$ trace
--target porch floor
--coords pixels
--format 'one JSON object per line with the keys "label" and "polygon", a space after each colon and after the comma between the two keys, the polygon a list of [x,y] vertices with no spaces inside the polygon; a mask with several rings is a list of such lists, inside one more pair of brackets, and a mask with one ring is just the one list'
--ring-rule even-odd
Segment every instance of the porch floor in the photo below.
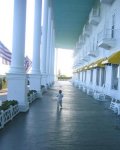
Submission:
{"label": "porch floor", "polygon": [[[21,113],[18,115],[3,128],[0,132],[0,150],[120,150],[120,117],[116,116],[112,111],[108,109],[108,103],[104,102],[100,102],[96,100],[82,92],[78,89],[72,86],[70,82],[62,81],[50,89],[43,95],[42,99],[38,99],[30,105],[30,110],[26,113]],[[59,89],[63,90],[64,97],[63,102],[63,109],[57,109],[56,99],[56,95]]]}

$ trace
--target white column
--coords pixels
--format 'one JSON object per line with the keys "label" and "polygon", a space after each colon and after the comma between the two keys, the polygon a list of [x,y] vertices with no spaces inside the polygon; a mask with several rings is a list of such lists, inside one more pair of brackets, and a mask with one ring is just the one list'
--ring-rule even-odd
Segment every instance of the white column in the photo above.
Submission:
{"label": "white column", "polygon": [[8,83],[8,100],[12,100],[14,99],[18,101],[19,103],[20,111],[27,111],[29,108],[29,104],[27,100],[27,78],[25,73],[24,62],[25,43],[25,34],[26,16],[26,0],[14,0],[14,14],[13,31],[13,37],[12,54],[12,61],[10,71],[7,75]]}
{"label": "white column", "polygon": [[53,32],[52,33],[53,29],[53,20],[51,20],[51,24],[50,33],[50,49],[49,62],[49,77],[50,85],[52,85],[52,79],[51,81],[52,77],[52,73],[51,71],[52,63],[52,44]]}
{"label": "white column", "polygon": [[32,70],[29,76],[30,76],[30,89],[34,89],[35,90],[41,95],[41,82],[40,67],[40,50],[41,34],[41,20],[42,4],[42,0],[35,0],[35,7],[34,11],[35,9],[34,18],[34,35],[33,50],[32,68]]}
{"label": "white column", "polygon": [[50,83],[49,78],[50,74],[49,74],[50,60],[50,43],[51,29],[51,9],[49,6],[48,15],[48,26],[47,39],[47,48],[46,61],[46,70],[47,76],[47,80],[48,88]]}
{"label": "white column", "polygon": [[55,63],[55,32],[53,27],[53,32],[52,45],[52,83],[54,83],[55,79],[54,69],[55,65],[54,67]]}
{"label": "white column", "polygon": [[53,67],[54,53],[54,49],[53,45],[54,35],[54,31],[53,20],[52,22],[52,26],[51,33],[52,31],[51,36],[51,67],[50,68],[51,76],[50,81],[51,79],[51,84],[53,84]]}
{"label": "white column", "polygon": [[47,39],[47,29],[48,25],[47,27],[48,21],[48,4],[49,0],[44,0],[44,7],[43,11],[44,9],[43,17],[43,21],[42,32],[41,43],[40,58],[41,64],[40,62],[41,74],[42,74],[41,81],[41,85],[47,86],[46,85],[46,58],[47,44],[46,45]]}
{"label": "white column", "polygon": [[58,53],[58,49],[56,47],[55,49],[54,62],[54,78],[55,76],[54,81],[56,82],[58,80],[57,75],[57,65]]}

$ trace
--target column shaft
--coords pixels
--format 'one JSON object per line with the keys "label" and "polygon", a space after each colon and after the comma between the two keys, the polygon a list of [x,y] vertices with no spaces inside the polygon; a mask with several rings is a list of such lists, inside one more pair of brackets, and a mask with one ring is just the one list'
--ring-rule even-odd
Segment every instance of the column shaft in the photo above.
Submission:
{"label": "column shaft", "polygon": [[55,38],[54,33],[54,27],[53,30],[53,32],[52,30],[53,34],[52,38],[53,36],[52,41],[52,60],[51,67],[52,79],[52,83],[54,83],[54,64],[55,54],[55,50],[54,46],[55,48],[54,41]]}
{"label": "column shaft", "polygon": [[40,50],[41,34],[41,16],[42,4],[42,0],[35,0],[35,7],[34,11],[35,9],[34,18],[34,32],[33,47],[33,52],[32,67],[32,74],[40,74]]}
{"label": "column shaft", "polygon": [[14,99],[18,101],[19,103],[20,112],[21,111],[27,111],[29,108],[29,104],[27,98],[27,79],[25,74],[24,61],[25,43],[25,34],[26,16],[26,0],[14,0],[14,14],[13,31],[13,38],[12,55],[12,59],[10,71],[7,75],[8,83],[8,95],[7,95],[8,100],[12,100]]}
{"label": "column shaft", "polygon": [[52,45],[53,41],[52,43],[53,39],[53,20],[51,20],[51,32],[50,45],[50,63],[49,68],[50,80],[50,84],[52,84],[52,61],[53,57],[52,59],[53,52],[53,48],[52,50],[53,46]]}
{"label": "column shaft", "polygon": [[40,50],[41,34],[41,18],[42,4],[42,0],[35,0],[35,7],[34,11],[35,9],[34,18],[34,37],[33,41],[34,39],[33,46],[33,55],[32,66],[32,70],[30,76],[30,89],[34,89],[35,90],[39,93],[41,93],[41,85],[40,81],[41,83],[40,67]]}
{"label": "column shaft", "polygon": [[47,27],[48,21],[48,4],[49,0],[44,0],[44,6],[43,11],[44,9],[43,18],[42,32],[41,43],[40,58],[41,63],[40,66],[42,75],[41,84],[45,86],[46,86],[46,58],[47,44],[46,45],[47,37],[47,29],[48,25]]}
{"label": "column shaft", "polygon": [[51,37],[50,38],[51,34],[51,9],[49,6],[48,15],[48,26],[47,39],[47,49],[46,62],[46,67],[47,79],[47,83],[49,87],[49,81],[50,83],[49,78],[50,74],[49,74],[50,60],[50,43],[51,39],[50,41]]}
{"label": "column shaft", "polygon": [[24,63],[24,59],[25,45],[25,33],[26,17],[26,0],[14,0],[14,14],[13,29],[13,33],[12,50],[12,59],[10,72],[15,73],[25,73]]}

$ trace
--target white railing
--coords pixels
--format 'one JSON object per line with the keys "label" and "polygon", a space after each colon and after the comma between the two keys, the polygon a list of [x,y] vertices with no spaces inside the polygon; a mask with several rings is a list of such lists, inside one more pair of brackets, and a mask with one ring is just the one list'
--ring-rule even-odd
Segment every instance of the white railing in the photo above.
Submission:
{"label": "white railing", "polygon": [[83,29],[83,35],[88,36],[89,36],[91,31],[91,27],[90,24],[86,24]]}
{"label": "white railing", "polygon": [[79,43],[81,46],[85,43],[85,39],[83,35],[81,35],[79,39]]}
{"label": "white railing", "polygon": [[29,97],[28,95],[28,102],[31,103],[36,99],[37,99],[37,93],[33,93],[32,95],[31,93]]}
{"label": "white railing", "polygon": [[99,9],[97,8],[95,9],[94,7],[91,11],[90,16],[89,14],[90,19],[92,17],[99,17],[100,16]]}
{"label": "white railing", "polygon": [[99,42],[105,38],[108,39],[113,39],[120,38],[120,29],[106,29],[102,30],[99,34],[98,32],[98,42]]}
{"label": "white railing", "polygon": [[113,0],[100,0],[101,3],[110,4],[111,4],[115,1]]}
{"label": "white railing", "polygon": [[15,117],[19,112],[19,106],[18,105],[12,106],[11,104],[10,108],[9,108],[6,110],[5,111],[1,110],[0,113],[0,129],[3,128],[6,123],[13,119],[13,117]]}
{"label": "white railing", "polygon": [[87,55],[89,56],[96,57],[98,52],[97,50],[91,50],[89,51],[88,51]]}

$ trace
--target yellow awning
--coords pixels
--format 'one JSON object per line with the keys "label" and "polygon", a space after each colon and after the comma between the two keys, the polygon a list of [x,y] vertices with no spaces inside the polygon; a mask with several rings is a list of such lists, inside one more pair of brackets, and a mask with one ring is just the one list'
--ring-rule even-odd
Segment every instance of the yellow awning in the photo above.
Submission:
{"label": "yellow awning", "polygon": [[88,65],[88,70],[95,68],[94,67],[94,62]]}
{"label": "yellow awning", "polygon": [[82,71],[86,71],[88,68],[87,64],[86,67],[85,65],[82,69]]}
{"label": "yellow awning", "polygon": [[94,63],[94,68],[99,67],[104,67],[104,64],[101,63],[107,59],[108,58],[103,58],[98,60]]}
{"label": "yellow awning", "polygon": [[85,71],[88,70],[88,65],[86,65],[84,69]]}
{"label": "yellow awning", "polygon": [[114,53],[110,56],[104,61],[103,60],[102,64],[120,64],[120,51],[119,51],[115,53]]}
{"label": "yellow awning", "polygon": [[83,71],[84,70],[84,66],[82,67],[81,67],[80,71]]}
{"label": "yellow awning", "polygon": [[84,66],[80,68],[80,71],[85,71],[87,66]]}
{"label": "yellow awning", "polygon": [[73,69],[73,73],[77,73],[77,69]]}
{"label": "yellow awning", "polygon": [[78,67],[77,72],[80,72],[80,68],[79,69]]}

